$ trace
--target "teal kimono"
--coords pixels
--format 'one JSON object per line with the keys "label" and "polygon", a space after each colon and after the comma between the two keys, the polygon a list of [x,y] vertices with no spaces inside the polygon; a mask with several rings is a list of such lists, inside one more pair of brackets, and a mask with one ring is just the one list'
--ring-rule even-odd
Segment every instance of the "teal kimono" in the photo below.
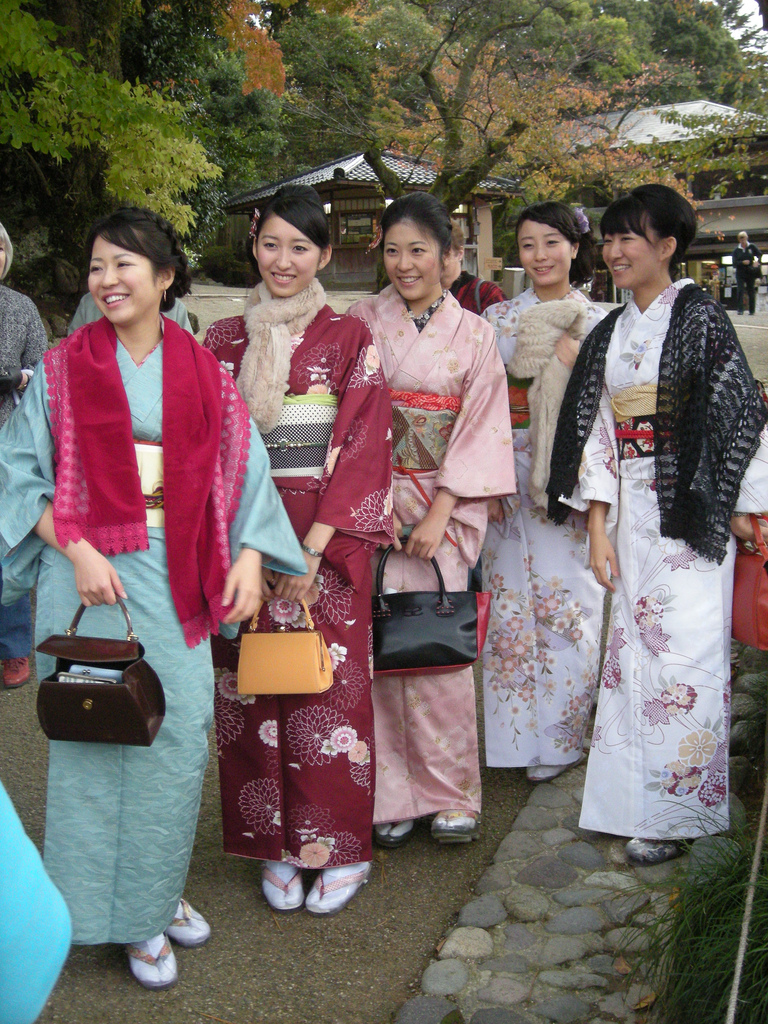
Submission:
{"label": "teal kimono", "polygon": [[[86,944],[139,941],[161,933],[171,922],[182,893],[191,855],[208,752],[207,734],[213,718],[213,672],[209,640],[189,649],[171,597],[163,528],[149,528],[149,549],[109,557],[127,593],[134,628],[163,684],[167,707],[165,720],[151,748],[51,741],[44,860],[50,876],[64,896],[73,921],[73,941]],[[68,627],[79,604],[72,563],[32,532],[55,488],[54,452],[45,371],[41,364],[21,403],[0,434],[0,551],[3,575],[3,600],[10,603],[37,583],[36,643]],[[307,565],[270,476],[268,459],[257,429],[252,425],[247,469],[237,513],[229,531],[233,562],[242,546],[261,551],[267,566],[293,574],[304,574]],[[130,407],[135,440],[162,441],[162,345],[138,367],[119,343],[116,355]],[[79,630],[82,635],[123,636],[124,621],[117,605],[87,608]],[[38,678],[48,675],[54,667],[50,657],[37,655]]]}

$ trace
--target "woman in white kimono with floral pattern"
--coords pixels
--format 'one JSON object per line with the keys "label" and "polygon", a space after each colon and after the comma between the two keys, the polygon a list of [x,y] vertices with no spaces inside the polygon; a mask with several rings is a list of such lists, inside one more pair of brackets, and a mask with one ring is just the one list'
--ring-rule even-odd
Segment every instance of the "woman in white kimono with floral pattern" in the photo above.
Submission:
{"label": "woman in white kimono with floral pattern", "polygon": [[594,241],[585,213],[558,201],[535,203],[520,212],[516,232],[520,261],[534,285],[515,298],[489,307],[482,316],[493,325],[500,354],[506,367],[519,494],[489,502],[489,524],[483,552],[484,589],[492,593],[489,629],[483,656],[486,761],[491,767],[525,767],[530,781],[548,781],[579,761],[597,686],[604,593],[585,564],[586,516],[573,510],[566,523],[558,527],[546,519],[546,495],[537,476],[538,462],[548,467],[546,439],[541,433],[542,412],[554,427],[562,395],[582,339],[606,314],[577,288],[593,276]]}
{"label": "woman in white kimono with floral pattern", "polygon": [[679,840],[719,832],[728,826],[729,663],[735,535],[748,539],[752,532],[747,514],[768,508],[768,443],[764,429],[766,410],[728,317],[719,305],[690,280],[671,281],[695,233],[695,215],[689,204],[671,188],[648,184],[610,205],[602,218],[603,256],[617,286],[632,291],[631,301],[601,322],[583,345],[564,399],[555,440],[549,487],[551,516],[560,522],[571,505],[589,510],[590,565],[599,583],[615,594],[580,822],[587,829],[632,837],[625,850],[631,863],[657,863],[679,855]]}

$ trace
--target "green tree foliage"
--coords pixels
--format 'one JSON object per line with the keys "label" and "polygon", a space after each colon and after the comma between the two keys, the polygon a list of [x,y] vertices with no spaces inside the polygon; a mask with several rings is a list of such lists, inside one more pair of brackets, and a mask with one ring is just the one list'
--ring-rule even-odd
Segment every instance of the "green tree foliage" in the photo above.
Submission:
{"label": "green tree foliage", "polygon": [[302,16],[296,16],[284,21],[279,39],[289,84],[283,107],[289,160],[297,169],[309,167],[359,147],[368,137],[372,112],[374,63],[372,49],[361,38],[354,21],[348,16],[319,14],[311,11]]}
{"label": "green tree foliage", "polygon": [[[81,35],[82,19],[72,18],[67,26],[58,26],[51,20],[33,16],[21,0],[6,0],[3,31],[0,35],[0,157],[4,171],[4,192],[20,193],[51,229],[51,240],[60,252],[76,255],[92,218],[116,201],[149,205],[169,218],[183,233],[191,228],[195,216],[190,206],[178,200],[180,195],[201,180],[217,177],[219,169],[207,159],[204,149],[185,128],[183,106],[140,84],[129,84],[106,69],[115,67],[115,50],[104,43],[109,37],[104,24],[93,45]],[[63,42],[66,38],[80,42],[85,52],[80,52]],[[77,5],[70,4],[68,13],[78,14]]]}

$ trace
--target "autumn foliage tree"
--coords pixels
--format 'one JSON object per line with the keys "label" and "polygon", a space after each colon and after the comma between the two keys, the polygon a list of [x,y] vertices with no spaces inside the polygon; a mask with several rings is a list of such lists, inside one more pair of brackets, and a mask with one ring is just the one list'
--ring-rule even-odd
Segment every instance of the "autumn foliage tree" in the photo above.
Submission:
{"label": "autumn foliage tree", "polygon": [[703,95],[730,103],[757,96],[765,75],[760,61],[747,59],[725,23],[734,20],[733,0],[653,0],[605,0],[599,3],[588,0],[373,0],[355,5],[344,18],[346,36],[358,40],[354,50],[359,67],[370,71],[357,77],[355,94],[372,92],[369,103],[350,104],[345,63],[337,56],[338,24],[328,36],[318,21],[310,34],[284,28],[279,36],[288,73],[287,99],[295,118],[347,149],[362,148],[389,195],[397,195],[403,185],[380,160],[388,147],[433,160],[440,171],[432,190],[452,208],[488,173],[495,171],[519,178],[525,197],[585,194],[601,201],[642,178],[669,179],[670,168],[656,165],[649,151],[617,146],[610,132],[602,131],[597,142],[585,147],[586,125],[594,127],[602,113]]}

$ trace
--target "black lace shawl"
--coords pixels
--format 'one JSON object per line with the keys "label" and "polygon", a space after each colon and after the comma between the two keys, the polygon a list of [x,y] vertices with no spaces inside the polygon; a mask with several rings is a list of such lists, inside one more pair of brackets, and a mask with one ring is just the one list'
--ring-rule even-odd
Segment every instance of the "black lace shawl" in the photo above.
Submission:
{"label": "black lace shawl", "polygon": [[[759,444],[759,436],[768,414],[732,325],[722,307],[695,284],[682,287],[674,303],[660,358],[655,439],[655,478],[662,536],[684,540],[697,554],[721,564],[730,534],[730,523],[744,473]],[[549,517],[560,524],[572,510],[558,499],[571,496],[578,482],[578,471],[583,451],[594,424],[604,384],[606,356],[615,324],[624,307],[613,311],[594,328],[582,346],[562,403],[554,443],[549,483]]]}

